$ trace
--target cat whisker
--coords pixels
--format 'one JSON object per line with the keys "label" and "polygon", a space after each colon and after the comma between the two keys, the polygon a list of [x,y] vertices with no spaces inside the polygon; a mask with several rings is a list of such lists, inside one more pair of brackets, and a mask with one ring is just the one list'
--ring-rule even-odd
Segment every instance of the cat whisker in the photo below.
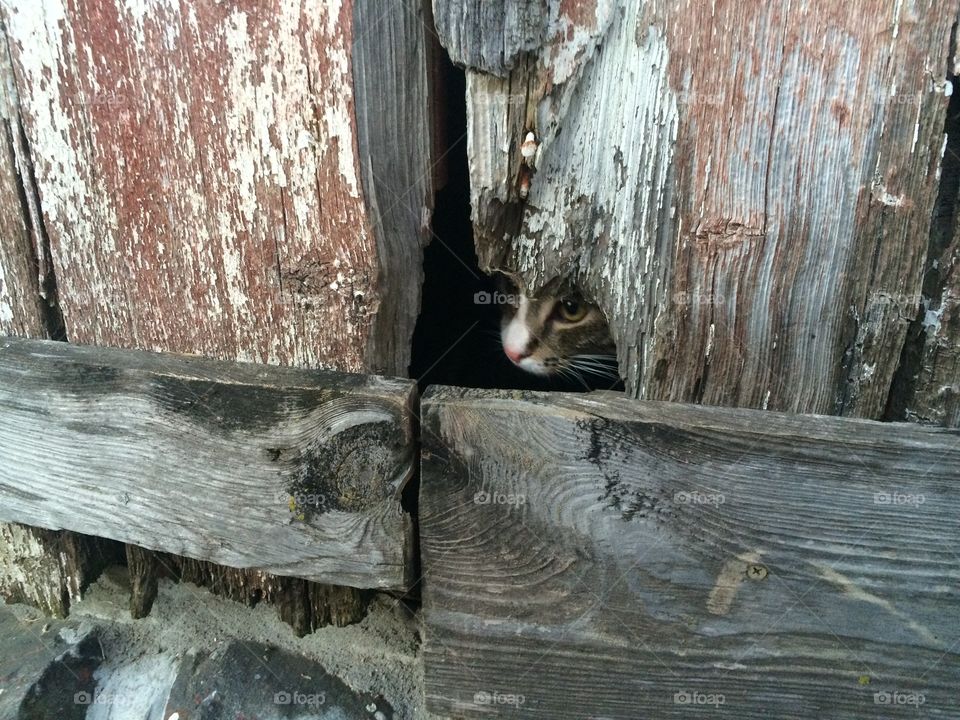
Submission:
{"label": "cat whisker", "polygon": [[571,362],[579,364],[606,368],[615,367],[615,363],[601,361],[593,359],[585,359],[578,356],[570,357]]}
{"label": "cat whisker", "polygon": [[566,365],[577,372],[589,374],[599,377],[612,379],[619,378],[619,374],[616,369],[608,366],[601,366],[584,363],[573,360]]}
{"label": "cat whisker", "polygon": [[594,363],[607,365],[614,364],[617,362],[616,356],[610,355],[599,355],[577,354],[570,357],[571,360],[580,360]]}
{"label": "cat whisker", "polygon": [[609,368],[616,367],[616,363],[603,361],[591,358],[585,358],[581,356],[574,356],[568,359],[571,363],[598,367]]}
{"label": "cat whisker", "polygon": [[581,384],[585,390],[590,391],[591,389],[589,385],[579,370],[571,365],[570,363],[564,363],[558,367],[558,371],[566,377],[570,379],[575,380]]}

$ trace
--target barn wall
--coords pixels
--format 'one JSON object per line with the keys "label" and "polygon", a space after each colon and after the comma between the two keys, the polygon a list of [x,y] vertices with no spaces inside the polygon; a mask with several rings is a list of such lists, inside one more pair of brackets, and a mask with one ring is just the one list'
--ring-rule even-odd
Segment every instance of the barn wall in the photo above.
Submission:
{"label": "barn wall", "polygon": [[[471,174],[475,232],[483,267],[517,269],[533,292],[555,276],[571,276],[602,305],[612,323],[628,388],[636,397],[875,417],[883,413],[908,326],[918,311],[930,220],[938,185],[952,38],[958,3],[819,0],[784,4],[699,3],[687,0],[571,4],[555,0],[524,4],[525,12],[493,17],[460,0],[435,0],[438,30],[455,60],[467,66]],[[533,168],[524,167],[519,145],[530,130],[540,143]]]}
{"label": "barn wall", "polygon": [[[422,28],[414,10],[369,19],[362,32],[354,32],[354,5],[300,2],[190,3],[166,0],[148,8],[121,0],[45,0],[36,4],[8,3],[5,13],[26,135],[33,151],[44,221],[51,243],[68,335],[72,341],[203,354],[220,358],[359,371],[373,365],[390,374],[404,374],[419,297],[415,273],[403,290],[381,280],[397,255],[412,269],[419,256],[424,219],[429,217],[429,131],[424,120],[427,98]],[[380,179],[380,194],[407,192],[401,201],[371,192],[376,168],[366,166],[380,139],[375,123],[396,123],[413,141],[403,174]],[[383,34],[386,25],[398,26],[397,44],[379,49],[405,68],[413,91],[391,106],[390,78],[369,78],[376,51],[360,52],[364,72],[355,76],[354,47]],[[376,229],[372,209],[381,205],[415,209],[415,223]],[[360,99],[389,106],[357,107]],[[383,357],[366,356],[375,342]],[[377,322],[384,309],[390,322]]]}

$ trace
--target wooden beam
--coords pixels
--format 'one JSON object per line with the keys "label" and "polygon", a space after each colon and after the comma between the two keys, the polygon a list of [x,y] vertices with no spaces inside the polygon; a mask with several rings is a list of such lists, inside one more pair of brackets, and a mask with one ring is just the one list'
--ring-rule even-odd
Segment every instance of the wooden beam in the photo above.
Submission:
{"label": "wooden beam", "polygon": [[960,432],[904,424],[634,401],[610,394],[568,396],[434,387],[423,397],[423,451],[420,521],[424,584],[426,688],[432,712],[460,717],[586,718],[686,717],[698,710],[713,718],[882,718],[915,716],[918,703],[933,717],[951,714],[960,677],[960,627],[952,612],[960,597],[960,522]]}
{"label": "wooden beam", "polygon": [[5,338],[0,341],[0,521],[15,521],[52,529],[65,528],[216,563],[356,587],[401,590],[407,588],[413,525],[399,503],[400,490],[413,470],[414,452],[412,410],[416,385],[411,381],[215,361],[200,358]]}

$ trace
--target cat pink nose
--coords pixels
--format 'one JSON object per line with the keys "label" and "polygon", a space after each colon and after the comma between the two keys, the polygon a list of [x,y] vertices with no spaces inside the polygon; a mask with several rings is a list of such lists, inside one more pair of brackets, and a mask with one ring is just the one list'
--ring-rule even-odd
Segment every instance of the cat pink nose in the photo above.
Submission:
{"label": "cat pink nose", "polygon": [[509,347],[504,348],[505,353],[510,360],[515,364],[519,364],[521,360],[525,359],[527,357],[531,354],[525,350],[519,351]]}

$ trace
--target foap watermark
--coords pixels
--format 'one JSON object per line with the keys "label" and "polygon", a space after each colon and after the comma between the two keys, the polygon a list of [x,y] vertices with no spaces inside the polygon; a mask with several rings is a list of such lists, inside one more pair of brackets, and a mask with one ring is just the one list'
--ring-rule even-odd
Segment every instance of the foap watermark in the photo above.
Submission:
{"label": "foap watermark", "polygon": [[325,704],[326,700],[326,693],[322,691],[317,693],[307,693],[296,691],[280,691],[274,694],[274,703],[278,705],[287,705],[310,706],[317,707]]}
{"label": "foap watermark", "polygon": [[482,505],[524,505],[526,501],[525,495],[512,493],[492,492],[483,490],[476,493],[473,499],[475,504]]}
{"label": "foap watermark", "polygon": [[725,497],[722,493],[718,493],[695,491],[680,491],[674,494],[674,501],[679,504],[704,505],[711,505],[718,506],[725,503]]}
{"label": "foap watermark", "polygon": [[684,306],[704,306],[721,305],[726,301],[724,295],[713,293],[689,292],[677,292],[672,295],[672,300],[675,305]]}
{"label": "foap watermark", "polygon": [[525,697],[523,694],[511,693],[502,693],[498,691],[489,692],[487,691],[479,691],[475,693],[473,700],[476,705],[501,705],[517,707],[518,708],[525,703]]}
{"label": "foap watermark", "polygon": [[518,305],[520,301],[520,295],[505,293],[498,291],[490,292],[484,291],[480,291],[474,294],[474,304],[481,305]]}
{"label": "foap watermark", "polygon": [[918,707],[926,702],[925,694],[919,692],[899,691],[880,691],[873,693],[874,705],[897,706],[913,706]]}
{"label": "foap watermark", "polygon": [[325,508],[328,504],[327,498],[324,494],[296,492],[291,493],[285,492],[277,492],[274,498],[275,502],[286,504],[292,508],[311,509],[315,510]]}
{"label": "foap watermark", "polygon": [[908,493],[895,491],[883,491],[874,493],[873,500],[875,505],[885,505],[898,506],[917,507],[927,502],[923,493]]}
{"label": "foap watermark", "polygon": [[489,93],[470,93],[470,101],[474,107],[492,107],[496,108],[504,106],[526,106],[528,102],[528,96],[523,93],[511,93],[505,94]]}
{"label": "foap watermark", "polygon": [[74,704],[79,705],[117,705],[117,706],[129,704],[133,701],[133,698],[106,692],[93,692],[81,691],[74,694]]}
{"label": "foap watermark", "polygon": [[871,296],[868,301],[868,305],[890,305],[909,310],[915,310],[922,304],[924,299],[922,294],[918,293],[901,294],[893,293],[880,292]]}
{"label": "foap watermark", "polygon": [[682,91],[677,94],[677,103],[681,106],[720,106],[724,99],[722,94],[715,94],[701,93],[694,91]]}
{"label": "foap watermark", "polygon": [[82,94],[78,94],[72,98],[73,102],[71,104],[79,106],[94,107],[102,106],[114,109],[121,107],[131,105],[130,100],[126,95],[113,91],[108,92],[101,92]]}
{"label": "foap watermark", "polygon": [[674,693],[673,698],[674,704],[679,705],[717,706],[725,704],[725,696],[721,693],[709,693],[692,690],[682,690]]}

